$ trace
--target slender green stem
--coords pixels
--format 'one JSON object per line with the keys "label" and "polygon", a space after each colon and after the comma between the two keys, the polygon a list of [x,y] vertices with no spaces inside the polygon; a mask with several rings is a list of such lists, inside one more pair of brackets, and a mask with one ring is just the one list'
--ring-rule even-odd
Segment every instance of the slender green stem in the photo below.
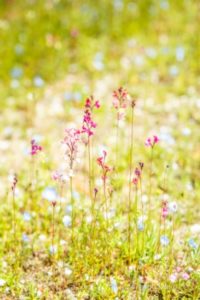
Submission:
{"label": "slender green stem", "polygon": [[149,203],[148,218],[148,225],[150,224],[151,218],[151,210],[152,198],[151,200],[152,196],[152,183],[153,167],[153,146],[151,149],[150,165],[149,181],[149,193],[148,197],[149,195],[148,199],[149,197],[149,201],[148,205]]}
{"label": "slender green stem", "polygon": [[[92,176],[91,172],[92,174],[91,163],[91,144],[90,137],[88,137],[88,170],[89,176],[88,174],[89,184],[89,191],[91,202],[94,202],[93,201],[92,198]],[[92,203],[92,207],[93,205],[93,203]]]}
{"label": "slender green stem", "polygon": [[106,218],[107,228],[108,230],[108,202],[106,192],[106,179],[104,179],[103,182],[103,187],[104,195],[105,209]]}
{"label": "slender green stem", "polygon": [[[143,195],[142,181],[142,177],[140,177],[140,200],[141,204],[142,218],[144,218],[144,206],[142,197]],[[145,230],[143,230],[142,233],[142,256],[144,252],[145,238]]]}
{"label": "slender green stem", "polygon": [[131,199],[132,183],[132,179],[131,181],[132,175],[132,170],[133,152],[133,130],[134,112],[134,107],[132,107],[131,114],[131,129],[130,144],[130,148],[129,165],[129,188],[128,205],[128,242],[129,264],[130,266],[130,260],[131,260],[130,256],[131,242]]}
{"label": "slender green stem", "polygon": [[119,136],[119,119],[117,115],[116,133],[116,138],[115,153],[116,157],[114,158],[116,159],[115,164],[115,171],[117,175],[118,167],[118,152]]}
{"label": "slender green stem", "polygon": [[54,251],[55,249],[54,248],[55,244],[54,246],[55,242],[55,205],[52,204],[52,252],[54,256]]}
{"label": "slender green stem", "polygon": [[15,245],[17,241],[16,240],[16,212],[15,197],[15,187],[13,190],[12,196],[13,212],[13,241]]}
{"label": "slender green stem", "polygon": [[72,223],[71,227],[72,225],[72,235],[71,240],[72,238],[72,244],[74,241],[74,229],[75,215],[74,208],[75,210],[74,206],[74,202],[73,191],[73,184],[72,175],[70,178],[70,193],[71,199],[72,215],[72,220],[71,225]]}
{"label": "slender green stem", "polygon": [[135,213],[136,227],[136,252],[138,249],[138,223],[137,225],[138,217],[137,219],[138,211],[138,189],[136,185],[135,192]]}
{"label": "slender green stem", "polygon": [[138,218],[137,219],[138,211],[138,190],[136,185],[135,194],[135,211],[136,227],[136,246],[135,244],[136,250],[136,268],[135,277],[136,293],[136,300],[140,299],[139,298],[138,289],[138,276],[139,272],[138,267],[138,255],[137,257],[138,251],[139,240],[138,231],[138,226],[137,222]]}

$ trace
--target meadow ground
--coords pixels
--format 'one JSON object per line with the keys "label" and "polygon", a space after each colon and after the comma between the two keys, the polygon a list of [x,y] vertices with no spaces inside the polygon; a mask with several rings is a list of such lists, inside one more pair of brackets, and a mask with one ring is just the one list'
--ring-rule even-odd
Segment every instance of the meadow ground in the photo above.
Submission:
{"label": "meadow ground", "polygon": [[146,1],[85,1],[13,1],[0,2],[0,36],[1,40],[0,87],[0,254],[0,299],[106,299],[200,299],[200,199],[200,183],[199,179],[200,155],[199,127],[200,121],[200,76],[199,1]]}

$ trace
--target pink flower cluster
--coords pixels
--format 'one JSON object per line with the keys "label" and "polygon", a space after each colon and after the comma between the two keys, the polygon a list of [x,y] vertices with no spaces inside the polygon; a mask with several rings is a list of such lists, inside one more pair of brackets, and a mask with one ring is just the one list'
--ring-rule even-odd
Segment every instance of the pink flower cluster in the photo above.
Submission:
{"label": "pink flower cluster", "polygon": [[32,141],[31,139],[31,155],[33,156],[37,154],[44,149],[42,149],[42,146],[41,146],[33,139]]}
{"label": "pink flower cluster", "polygon": [[140,180],[142,173],[142,169],[143,171],[144,164],[143,162],[139,162],[139,167],[136,167],[134,173],[135,177],[132,179],[132,183],[137,186],[139,180]]}
{"label": "pink flower cluster", "polygon": [[186,281],[191,278],[190,277],[190,276],[187,272],[183,271],[182,270],[180,267],[177,267],[174,273],[173,273],[169,276],[169,280],[173,283],[177,281],[178,279],[182,279]]}
{"label": "pink flower cluster", "polygon": [[128,98],[127,100],[128,95],[127,91],[123,88],[121,87],[119,88],[113,92],[113,105],[114,107],[117,111],[117,118],[118,120],[122,120],[124,116],[124,110],[125,110],[127,106]]}
{"label": "pink flower cluster", "polygon": [[105,183],[107,177],[107,173],[111,171],[112,169],[107,165],[105,161],[106,161],[107,152],[104,149],[103,152],[103,156],[102,156],[98,158],[97,157],[97,161],[98,165],[102,168],[102,179]]}
{"label": "pink flower cluster", "polygon": [[54,171],[52,174],[52,176],[51,176],[54,181],[62,181],[63,179],[63,174],[62,173],[58,171]]}
{"label": "pink flower cluster", "polygon": [[113,101],[113,105],[115,109],[119,110],[121,108],[126,108],[127,106],[127,98],[128,94],[126,90],[123,88],[121,87],[119,88],[113,92],[113,97],[114,97]]}
{"label": "pink flower cluster", "polygon": [[168,202],[164,200],[163,202],[162,200],[162,218],[165,219],[167,218],[165,217],[167,217],[169,213],[168,206]]}
{"label": "pink flower cluster", "polygon": [[96,128],[97,124],[92,120],[92,112],[94,108],[100,108],[100,104],[98,100],[94,101],[94,99],[91,95],[91,97],[86,99],[85,105],[85,109],[84,113],[82,129],[82,133],[86,133],[88,137],[88,138],[94,134],[93,129]]}
{"label": "pink flower cluster", "polygon": [[71,170],[73,166],[73,162],[75,161],[77,155],[78,149],[78,144],[80,137],[79,138],[81,131],[74,128],[69,128],[71,129],[65,129],[65,135],[63,140],[61,143],[66,147],[65,151],[65,155],[69,158],[70,166]]}
{"label": "pink flower cluster", "polygon": [[85,108],[90,110],[91,112],[93,109],[94,108],[98,108],[96,109],[100,108],[100,102],[98,100],[94,100],[93,96],[89,97],[91,98],[87,98],[85,104]]}
{"label": "pink flower cluster", "polygon": [[159,140],[158,136],[155,135],[151,138],[147,138],[146,142],[145,143],[146,146],[149,147],[153,148],[160,140]]}

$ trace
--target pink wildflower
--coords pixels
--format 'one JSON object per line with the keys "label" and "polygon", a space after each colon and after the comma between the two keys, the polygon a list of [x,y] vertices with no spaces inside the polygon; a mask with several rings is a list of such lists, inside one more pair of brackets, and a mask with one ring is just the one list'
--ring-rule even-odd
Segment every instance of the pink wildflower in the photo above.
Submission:
{"label": "pink wildflower", "polygon": [[164,220],[168,215],[169,214],[168,205],[167,201],[163,201],[162,204],[162,216]]}
{"label": "pink wildflower", "polygon": [[63,141],[61,142],[65,147],[65,155],[68,157],[70,165],[70,169],[72,170],[74,161],[75,161],[77,154],[78,150],[78,146],[80,131],[76,129],[72,128],[68,129],[65,129],[65,135]]}
{"label": "pink wildflower", "polygon": [[142,171],[144,166],[144,163],[143,162],[139,162],[139,167],[140,168],[136,167],[134,172],[135,176],[132,180],[132,183],[135,185],[137,185],[139,180],[141,180]]}
{"label": "pink wildflower", "polygon": [[94,134],[93,129],[96,128],[97,124],[92,120],[92,112],[94,108],[97,108],[97,110],[100,106],[100,104],[98,100],[95,101],[93,97],[91,95],[91,97],[86,99],[85,106],[86,109],[85,109],[84,113],[82,129],[82,133],[86,133],[88,137],[88,138]]}
{"label": "pink wildflower", "polygon": [[127,98],[128,94],[126,90],[123,88],[121,87],[119,88],[113,92],[113,97],[114,97],[113,101],[113,105],[115,109],[126,108],[127,106]]}
{"label": "pink wildflower", "polygon": [[175,281],[176,283],[177,277],[177,273],[172,273],[169,277],[170,282],[174,283]]}
{"label": "pink wildflower", "polygon": [[98,158],[97,157],[97,161],[98,165],[102,168],[102,179],[105,183],[107,177],[107,173],[111,171],[111,168],[106,164],[105,160],[106,160],[107,153],[104,149],[103,152],[103,156],[102,156]]}
{"label": "pink wildflower", "polygon": [[182,273],[182,278],[187,281],[190,277],[190,276],[187,272],[183,272],[185,273]]}
{"label": "pink wildflower", "polygon": [[153,138],[147,138],[146,142],[145,143],[146,146],[149,147],[153,148],[160,140],[159,140],[158,136],[154,135]]}
{"label": "pink wildflower", "polygon": [[134,174],[135,172],[135,175],[138,177],[136,178],[140,178],[141,174],[141,171],[137,168],[136,167]]}
{"label": "pink wildflower", "polygon": [[58,171],[54,171],[52,174],[52,176],[51,176],[53,180],[57,181],[61,181],[63,177],[63,174],[62,173]]}
{"label": "pink wildflower", "polygon": [[33,156],[37,154],[38,154],[38,152],[42,151],[42,147],[39,145],[38,144],[34,139],[32,140],[31,141],[31,155]]}
{"label": "pink wildflower", "polygon": [[94,107],[98,109],[99,107],[100,109],[100,102],[98,100],[94,100],[93,96],[89,97],[91,98],[87,98],[85,104],[85,108],[90,110],[91,112],[94,108]]}
{"label": "pink wildflower", "polygon": [[132,181],[133,184],[136,185],[138,184],[138,178],[133,178]]}

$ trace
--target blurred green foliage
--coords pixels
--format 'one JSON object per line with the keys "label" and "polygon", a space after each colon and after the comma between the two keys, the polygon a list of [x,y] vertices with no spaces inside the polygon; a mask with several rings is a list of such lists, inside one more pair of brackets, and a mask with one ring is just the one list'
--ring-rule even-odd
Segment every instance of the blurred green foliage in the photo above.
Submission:
{"label": "blurred green foliage", "polygon": [[[200,1],[190,0],[179,0],[175,1],[163,0],[142,0],[138,1],[122,0],[79,1],[59,0],[3,0],[0,3],[0,54],[1,58],[0,65],[0,75],[1,103],[5,105],[8,96],[21,97],[24,93],[48,83],[54,82],[63,77],[68,73],[76,73],[83,72],[88,76],[98,77],[107,72],[120,72],[122,57],[134,55],[136,62],[130,60],[130,66],[127,76],[130,78],[144,73],[148,74],[153,68],[159,72],[159,80],[162,85],[169,86],[179,77],[178,92],[184,93],[187,86],[194,85],[199,85],[198,78],[200,69],[200,65],[198,57],[200,52],[199,23],[200,19],[199,12]],[[172,80],[168,80],[171,71]]]}

